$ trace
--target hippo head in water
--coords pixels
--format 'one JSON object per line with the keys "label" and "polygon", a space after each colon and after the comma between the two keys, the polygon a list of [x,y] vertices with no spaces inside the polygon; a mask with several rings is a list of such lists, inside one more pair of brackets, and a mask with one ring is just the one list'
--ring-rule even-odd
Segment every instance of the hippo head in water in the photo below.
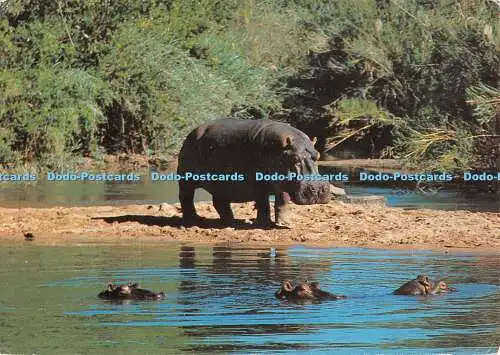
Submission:
{"label": "hippo head in water", "polygon": [[318,282],[300,282],[295,285],[293,285],[291,281],[287,280],[281,284],[280,290],[276,291],[275,296],[279,299],[285,299],[289,301],[293,301],[297,302],[304,301],[309,301],[334,300],[346,298],[345,296],[335,295],[326,291],[321,290]]}
{"label": "hippo head in water", "polygon": [[106,290],[99,293],[98,297],[104,299],[124,299],[131,293],[131,289],[130,285],[123,284],[121,285],[115,286],[113,283],[109,282]]}
{"label": "hippo head in water", "polygon": [[426,275],[420,274],[413,280],[407,282],[401,286],[401,287],[394,291],[394,294],[399,295],[419,295],[423,296],[439,294],[445,293],[449,291],[455,291],[457,290],[449,286],[443,281],[434,282]]}
{"label": "hippo head in water", "polygon": [[427,295],[430,288],[432,287],[431,282],[428,276],[423,274],[420,274],[414,279],[407,282],[394,291],[394,294],[399,295]]}
{"label": "hippo head in water", "polygon": [[282,283],[280,288],[275,294],[276,297],[280,299],[294,300],[313,299],[314,297],[312,290],[309,284],[305,283],[300,283],[297,285],[293,285],[291,281],[287,280]]}
{"label": "hippo head in water", "polygon": [[427,288],[431,287],[431,282],[430,278],[427,275],[421,274],[417,276],[415,280],[420,284]]}
{"label": "hippo head in water", "polygon": [[312,291],[314,296],[316,299],[325,300],[330,300],[345,299],[346,297],[347,296],[340,295],[336,295],[326,291],[320,289],[320,286],[318,282],[310,282],[309,285]]}
{"label": "hippo head in water", "polygon": [[433,295],[446,293],[449,292],[455,292],[456,288],[448,286],[446,282],[442,281],[438,281],[434,283],[431,283],[428,293]]}
{"label": "hippo head in water", "polygon": [[123,284],[116,286],[110,282],[107,289],[98,294],[99,298],[103,299],[119,301],[126,300],[158,300],[162,299],[166,296],[163,292],[155,293],[149,290],[140,288],[137,283],[133,283]]}
{"label": "hippo head in water", "polygon": [[425,286],[426,292],[427,295],[444,294],[442,293],[452,292],[456,291],[456,289],[447,285],[447,283],[442,280],[438,281],[433,281],[426,275],[418,275],[416,279],[420,283]]}

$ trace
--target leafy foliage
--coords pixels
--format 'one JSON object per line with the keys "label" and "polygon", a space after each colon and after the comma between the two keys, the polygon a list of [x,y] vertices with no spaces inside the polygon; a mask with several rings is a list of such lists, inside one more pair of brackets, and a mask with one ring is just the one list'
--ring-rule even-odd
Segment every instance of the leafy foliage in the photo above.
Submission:
{"label": "leafy foliage", "polygon": [[[357,142],[367,138],[380,144],[380,150],[428,166],[430,161],[449,168],[469,166],[475,161],[490,167],[496,143],[498,128],[499,37],[497,16],[498,6],[493,1],[353,0],[242,0],[150,0],[144,1],[6,0],[0,4],[0,165],[6,166],[31,162],[60,165],[73,158],[85,155],[98,156],[103,152],[174,153],[187,133],[198,124],[216,117],[230,115],[245,118],[267,117],[287,121],[319,139],[321,151],[334,151],[349,141]],[[380,132],[392,132],[392,139],[381,138]]]}
{"label": "leafy foliage", "polygon": [[[235,1],[195,0],[99,2],[31,0],[5,2],[0,9],[5,18],[1,23],[2,30],[0,56],[2,60],[0,79],[3,94],[0,115],[1,164],[8,165],[32,161],[52,161],[85,154],[98,155],[104,149],[109,152],[131,152],[148,154],[153,151],[174,152],[187,132],[201,122],[229,114],[234,107],[240,105],[268,110],[279,105],[277,91],[272,89],[283,70],[278,69],[301,55],[300,30],[293,34],[297,18],[286,21],[274,4]],[[208,54],[203,59],[192,54],[195,45]],[[272,32],[281,35],[273,40]],[[269,32],[259,29],[262,24]]]}
{"label": "leafy foliage", "polygon": [[[290,120],[298,125],[327,137],[338,134],[355,139],[359,138],[346,131],[338,116],[346,114],[335,105],[342,99],[353,98],[371,101],[381,109],[400,119],[393,129],[393,151],[396,157],[405,158],[423,166],[452,166],[449,161],[458,162],[453,168],[467,166],[473,163],[477,135],[494,134],[491,127],[486,128],[483,123],[492,119],[493,111],[484,107],[472,109],[467,96],[468,91],[480,86],[498,87],[500,62],[498,54],[499,43],[497,14],[499,6],[489,1],[444,1],[430,2],[414,0],[408,1],[298,1],[294,3],[306,5],[313,14],[313,20],[330,38],[328,50],[312,54],[309,67],[291,81],[290,85],[301,88],[302,92],[289,97]],[[366,134],[364,122],[356,127],[358,134]],[[355,115],[358,109],[352,106],[348,111]],[[486,149],[481,154],[491,154],[491,150]],[[449,130],[458,132],[451,138]]]}

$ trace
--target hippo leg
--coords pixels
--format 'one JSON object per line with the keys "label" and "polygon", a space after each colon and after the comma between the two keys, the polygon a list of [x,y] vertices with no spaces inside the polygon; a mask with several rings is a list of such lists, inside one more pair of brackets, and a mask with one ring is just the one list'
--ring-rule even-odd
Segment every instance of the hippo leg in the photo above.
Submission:
{"label": "hippo leg", "polygon": [[276,224],[284,225],[288,225],[289,223],[286,217],[287,207],[287,205],[290,201],[290,196],[285,192],[279,192],[281,193],[276,193],[275,198],[274,211],[275,209],[275,218]]}
{"label": "hippo leg", "polygon": [[222,199],[214,195],[213,198],[213,204],[220,217],[221,221],[224,225],[229,225],[233,223],[234,221],[234,217],[233,213],[231,209],[230,203],[228,200]]}
{"label": "hippo leg", "polygon": [[261,195],[256,199],[256,203],[257,215],[256,224],[260,226],[270,226],[273,224],[271,219],[270,212],[269,196],[267,193]]}
{"label": "hippo leg", "polygon": [[194,202],[194,195],[196,187],[192,184],[180,181],[179,186],[179,199],[181,204],[183,219],[188,222],[193,222],[199,219],[199,217],[196,212]]}

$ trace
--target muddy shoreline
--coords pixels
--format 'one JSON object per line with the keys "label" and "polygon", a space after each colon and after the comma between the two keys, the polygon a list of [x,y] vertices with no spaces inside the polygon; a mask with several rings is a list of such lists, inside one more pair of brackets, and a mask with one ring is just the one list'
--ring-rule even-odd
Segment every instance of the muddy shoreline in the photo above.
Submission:
{"label": "muddy shoreline", "polygon": [[[420,249],[435,250],[500,251],[500,213],[459,211],[408,210],[377,205],[358,205],[332,200],[329,204],[308,206],[290,205],[290,228],[268,229],[256,228],[251,224],[256,215],[252,203],[231,204],[238,222],[237,226],[225,228],[219,225],[216,212],[210,202],[198,202],[196,206],[199,214],[205,219],[198,226],[188,227],[183,226],[179,204],[72,207],[42,208],[0,208],[0,243],[28,243],[44,245],[111,244],[117,245],[150,244],[173,242],[184,242],[193,244],[273,247],[299,244],[316,247],[358,247],[382,249]],[[32,241],[25,240],[25,233],[32,233]]]}

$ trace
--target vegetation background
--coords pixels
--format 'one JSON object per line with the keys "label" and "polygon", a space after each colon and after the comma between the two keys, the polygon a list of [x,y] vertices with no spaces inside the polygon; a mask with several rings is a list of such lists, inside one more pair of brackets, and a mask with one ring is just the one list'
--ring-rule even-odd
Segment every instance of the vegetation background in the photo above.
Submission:
{"label": "vegetation background", "polygon": [[346,152],[344,157],[388,157],[401,159],[429,170],[500,169],[499,9],[500,2],[491,0],[261,0],[122,0],[2,0],[0,4],[0,162],[2,169],[31,166],[61,168],[77,163],[84,156],[101,161],[105,155],[122,153],[174,155],[188,132],[202,122],[223,116],[250,119],[266,117],[287,122],[318,138],[318,147],[326,158],[327,153]]}

